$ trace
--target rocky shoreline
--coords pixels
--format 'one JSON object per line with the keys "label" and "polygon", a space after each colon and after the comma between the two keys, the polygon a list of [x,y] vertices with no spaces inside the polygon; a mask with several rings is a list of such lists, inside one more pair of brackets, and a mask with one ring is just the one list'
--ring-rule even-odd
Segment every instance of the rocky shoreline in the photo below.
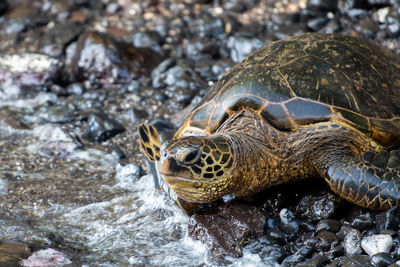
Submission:
{"label": "rocky shoreline", "polygon": [[[199,240],[208,247],[205,257],[195,263],[170,259],[183,265],[234,265],[237,257],[260,265],[287,265],[287,266],[382,266],[400,264],[399,208],[384,212],[367,211],[337,198],[320,179],[271,188],[249,199],[226,199],[216,205],[204,207],[200,212],[185,220],[186,226],[175,224],[175,230],[167,227],[156,236],[137,230],[143,222],[139,220],[148,215],[150,220],[174,221],[180,212],[173,208],[159,208],[146,204],[146,196],[137,197],[147,186],[141,186],[148,172],[143,156],[139,153],[136,127],[142,121],[164,119],[178,125],[219,78],[258,46],[304,32],[340,33],[365,38],[388,48],[400,56],[400,3],[395,0],[225,1],[187,0],[187,1],[150,0],[140,2],[129,0],[0,0],[0,264],[34,266],[39,262],[59,261],[60,265],[168,265],[169,250],[150,252],[143,242],[154,243],[155,247],[167,246],[188,233],[194,239]],[[100,236],[93,225],[109,225],[109,231],[96,242],[90,238],[93,233]],[[125,254],[115,253],[115,243],[124,243]],[[112,231],[113,228],[128,230],[124,235]],[[132,219],[142,223],[130,225]]]}

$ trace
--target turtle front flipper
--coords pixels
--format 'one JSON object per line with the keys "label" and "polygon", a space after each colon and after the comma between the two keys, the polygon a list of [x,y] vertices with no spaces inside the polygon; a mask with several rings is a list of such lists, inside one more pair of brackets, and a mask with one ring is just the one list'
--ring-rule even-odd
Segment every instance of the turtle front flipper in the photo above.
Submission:
{"label": "turtle front flipper", "polygon": [[143,124],[145,123],[138,125],[138,129],[140,138],[140,149],[142,153],[146,156],[149,161],[154,162],[159,160],[160,158],[160,148],[161,144],[160,139],[158,132],[152,124]]}
{"label": "turtle front flipper", "polygon": [[399,150],[394,150],[389,153],[385,151],[379,153],[370,151],[365,152],[358,156],[351,153],[330,153],[325,155],[325,159],[320,166],[319,172],[323,175],[333,191],[349,201],[361,206],[372,209],[380,210],[384,210],[400,204],[400,167]]}
{"label": "turtle front flipper", "polygon": [[164,191],[168,196],[172,200],[186,213],[190,215],[198,205],[198,203],[194,203],[188,202],[177,196],[173,190],[169,186],[162,178],[158,171],[158,162],[160,158],[160,150],[161,144],[168,140],[172,138],[175,130],[171,125],[161,120],[158,120],[150,124],[143,123],[138,126],[138,130],[140,139],[140,148],[141,152],[145,155],[148,160],[147,164],[149,169],[152,174],[155,188]]}

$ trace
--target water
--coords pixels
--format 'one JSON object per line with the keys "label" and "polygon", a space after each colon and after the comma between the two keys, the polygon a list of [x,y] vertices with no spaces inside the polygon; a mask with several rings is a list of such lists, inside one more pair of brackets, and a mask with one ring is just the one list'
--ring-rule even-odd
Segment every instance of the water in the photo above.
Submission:
{"label": "water", "polygon": [[[192,241],[187,235],[187,223],[188,217],[183,214],[161,194],[151,188],[153,186],[151,177],[144,176],[130,188],[130,192],[107,201],[87,205],[71,210],[60,217],[57,223],[63,223],[70,231],[68,235],[87,244],[91,252],[86,258],[99,264],[121,263],[161,265],[187,265],[188,261],[201,263],[206,256],[206,248],[198,242]],[[79,229],[78,233],[75,229]]]}
{"label": "water", "polygon": [[[206,246],[188,236],[188,217],[161,192],[154,189],[153,179],[148,175],[140,177],[140,169],[135,165],[119,166],[117,155],[92,147],[81,147],[58,124],[33,124],[32,129],[13,129],[0,120],[0,240],[13,240],[36,243],[43,248],[55,243],[49,236],[56,236],[62,245],[56,249],[62,251],[76,264],[83,266],[209,266],[221,265],[209,253]],[[241,259],[226,258],[227,265],[236,266],[265,266],[259,255],[251,253],[244,248],[244,255]],[[276,262],[271,262],[271,266],[275,266]]]}

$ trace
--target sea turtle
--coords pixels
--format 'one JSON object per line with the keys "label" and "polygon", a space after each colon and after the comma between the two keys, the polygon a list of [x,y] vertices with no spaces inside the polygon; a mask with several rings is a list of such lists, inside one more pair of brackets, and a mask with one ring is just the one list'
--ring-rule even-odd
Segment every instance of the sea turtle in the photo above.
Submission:
{"label": "sea turtle", "polygon": [[358,205],[372,209],[383,210],[400,204],[400,165],[399,160],[400,136],[400,59],[388,50],[369,42],[348,36],[309,33],[268,44],[251,53],[244,61],[234,67],[214,86],[173,135],[161,137],[159,132],[164,127],[154,124],[139,124],[140,147],[148,159],[155,162],[159,173],[177,195],[181,203],[201,203],[214,201],[225,195],[243,196],[250,195],[270,186],[315,176],[322,176],[333,191],[343,198]]}

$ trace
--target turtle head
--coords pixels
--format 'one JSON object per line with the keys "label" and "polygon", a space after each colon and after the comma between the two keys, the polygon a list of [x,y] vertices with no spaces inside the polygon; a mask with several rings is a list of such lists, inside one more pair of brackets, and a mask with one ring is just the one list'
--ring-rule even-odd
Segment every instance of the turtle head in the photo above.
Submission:
{"label": "turtle head", "polygon": [[211,136],[190,136],[166,142],[161,146],[161,157],[159,163],[158,169],[162,177],[179,196],[189,202],[211,202],[229,193],[231,182],[230,174],[233,163],[233,157],[228,138],[223,136]]}

